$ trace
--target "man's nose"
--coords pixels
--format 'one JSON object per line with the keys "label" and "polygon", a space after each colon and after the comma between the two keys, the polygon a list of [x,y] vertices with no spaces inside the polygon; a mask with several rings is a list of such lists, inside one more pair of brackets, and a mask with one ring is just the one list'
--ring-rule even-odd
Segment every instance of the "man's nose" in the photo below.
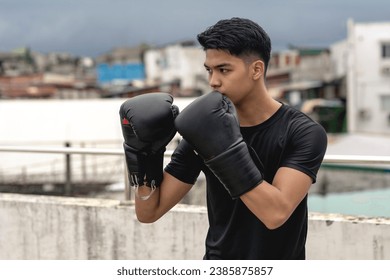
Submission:
{"label": "man's nose", "polygon": [[220,87],[221,86],[221,82],[217,75],[213,74],[211,74],[209,78],[209,83],[210,87],[213,87],[211,88],[216,89]]}

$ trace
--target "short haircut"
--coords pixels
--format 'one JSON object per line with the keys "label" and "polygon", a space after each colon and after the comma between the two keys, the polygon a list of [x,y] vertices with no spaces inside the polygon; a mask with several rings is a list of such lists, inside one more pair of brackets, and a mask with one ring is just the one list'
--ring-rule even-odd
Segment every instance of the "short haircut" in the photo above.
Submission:
{"label": "short haircut", "polygon": [[198,41],[204,50],[215,49],[226,51],[235,56],[242,58],[254,56],[264,62],[266,73],[271,54],[271,41],[267,33],[263,29],[263,28],[256,23],[248,19],[235,17],[230,19],[224,19],[219,21],[214,25],[209,27],[203,32],[197,35]]}

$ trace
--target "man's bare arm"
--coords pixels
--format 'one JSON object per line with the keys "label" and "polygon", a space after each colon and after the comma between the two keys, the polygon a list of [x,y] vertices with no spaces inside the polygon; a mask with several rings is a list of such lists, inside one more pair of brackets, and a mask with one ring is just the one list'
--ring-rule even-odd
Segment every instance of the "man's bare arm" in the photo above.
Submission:
{"label": "man's bare arm", "polygon": [[308,192],[313,180],[307,175],[297,170],[291,168],[283,167],[278,170],[272,183],[272,185],[264,180],[260,185],[243,194],[240,198],[246,205],[268,228],[273,229],[277,228],[284,224]]}
{"label": "man's bare arm", "polygon": [[149,187],[143,186],[139,188],[138,193],[138,198],[136,195],[135,202],[135,206],[137,218],[140,222],[146,223],[150,223],[154,222],[160,218],[179,202],[188,192],[191,189],[192,185],[183,182],[177,179],[168,173],[164,171],[163,179],[162,183],[148,199],[144,200],[140,199],[140,197],[149,195],[151,190]]}

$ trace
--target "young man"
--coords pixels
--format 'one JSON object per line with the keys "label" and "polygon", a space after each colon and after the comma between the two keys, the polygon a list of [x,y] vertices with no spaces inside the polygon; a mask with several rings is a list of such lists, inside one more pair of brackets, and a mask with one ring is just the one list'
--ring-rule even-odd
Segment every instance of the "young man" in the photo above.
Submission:
{"label": "young man", "polygon": [[[209,224],[204,259],[305,259],[305,246],[308,222],[307,197],[309,188],[316,179],[316,175],[324,156],[327,144],[327,137],[323,128],[302,113],[271,98],[266,89],[265,78],[271,50],[271,43],[269,37],[259,25],[247,19],[234,18],[220,21],[197,36],[198,40],[204,49],[206,54],[204,65],[209,75],[209,83],[214,91],[198,98],[179,114],[170,114],[172,108],[168,110],[170,123],[174,122],[177,129],[183,138],[165,169],[162,179],[156,184],[151,181],[146,170],[145,182],[141,182],[136,199],[136,213],[139,220],[148,223],[156,221],[180,201],[191,188],[202,170],[205,174],[207,182],[207,201]],[[155,170],[155,164],[151,163],[143,169]],[[122,119],[127,119],[126,115],[122,114]],[[166,149],[162,146],[159,150]]]}

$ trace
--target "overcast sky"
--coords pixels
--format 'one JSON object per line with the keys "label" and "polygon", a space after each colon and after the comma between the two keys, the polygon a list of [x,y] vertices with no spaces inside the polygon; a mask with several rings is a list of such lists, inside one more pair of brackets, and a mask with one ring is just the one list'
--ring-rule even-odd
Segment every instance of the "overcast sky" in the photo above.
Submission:
{"label": "overcast sky", "polygon": [[286,49],[289,44],[300,46],[327,46],[346,37],[346,22],[350,17],[356,22],[367,22],[390,21],[390,0],[247,0],[106,0],[0,0],[0,52],[9,51],[15,48],[28,46],[34,51],[45,53],[55,51],[95,57],[119,46],[134,46],[144,43],[157,46],[180,40],[196,39],[197,34],[220,19],[237,16],[249,18],[259,23],[270,35],[274,50]]}

